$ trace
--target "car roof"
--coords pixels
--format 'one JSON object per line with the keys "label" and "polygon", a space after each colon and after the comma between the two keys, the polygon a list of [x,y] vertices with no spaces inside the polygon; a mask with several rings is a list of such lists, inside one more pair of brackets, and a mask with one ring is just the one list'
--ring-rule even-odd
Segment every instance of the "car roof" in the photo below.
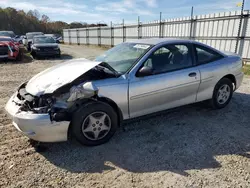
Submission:
{"label": "car roof", "polygon": [[0,38],[4,38],[11,39],[11,37],[7,36],[1,36],[0,34]]}
{"label": "car roof", "polygon": [[39,35],[37,35],[32,38],[47,38],[51,37],[52,38],[51,36]]}
{"label": "car roof", "polygon": [[155,45],[164,44],[181,43],[190,43],[199,45],[210,49],[222,55],[226,55],[224,53],[212,47],[200,42],[193,40],[186,39],[170,38],[148,38],[144,39],[139,39],[126,41],[129,43],[130,42],[142,44]]}
{"label": "car roof", "polygon": [[0,31],[1,32],[3,32],[14,33],[13,31],[1,30]]}
{"label": "car roof", "polygon": [[30,32],[26,33],[26,35],[29,34],[44,34],[41,32]]}
{"label": "car roof", "polygon": [[167,42],[171,43],[175,42],[176,43],[180,42],[183,43],[183,42],[188,43],[200,43],[198,42],[194,42],[196,41],[186,39],[170,38],[147,38],[145,39],[140,39],[130,40],[127,42],[143,43],[143,44],[156,45],[162,43],[169,43]]}

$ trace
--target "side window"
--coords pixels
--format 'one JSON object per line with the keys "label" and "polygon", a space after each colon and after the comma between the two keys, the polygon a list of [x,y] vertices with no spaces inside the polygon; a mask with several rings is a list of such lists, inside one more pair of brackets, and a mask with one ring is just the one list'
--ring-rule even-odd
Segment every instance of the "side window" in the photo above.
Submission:
{"label": "side window", "polygon": [[151,54],[151,56],[145,61],[144,66],[148,66],[152,68],[153,70],[153,74],[157,74],[172,71],[190,67],[192,66],[192,60],[190,54],[189,49],[185,44],[181,44],[177,45],[171,44],[160,48]]}
{"label": "side window", "polygon": [[170,52],[166,47],[161,47],[161,48],[155,51],[154,54],[155,55],[157,55],[166,54]]}
{"label": "side window", "polygon": [[197,55],[197,62],[199,65],[209,63],[223,58],[223,56],[212,50],[202,46],[198,46],[196,45],[195,47]]}

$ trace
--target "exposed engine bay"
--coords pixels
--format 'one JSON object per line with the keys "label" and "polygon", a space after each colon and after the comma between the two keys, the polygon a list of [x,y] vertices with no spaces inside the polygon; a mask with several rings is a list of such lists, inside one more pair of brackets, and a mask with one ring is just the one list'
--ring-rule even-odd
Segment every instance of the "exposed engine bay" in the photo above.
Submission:
{"label": "exposed engine bay", "polygon": [[19,111],[40,114],[44,114],[48,113],[50,115],[51,121],[70,121],[73,113],[78,109],[81,104],[87,101],[92,100],[98,100],[98,89],[93,82],[93,81],[105,79],[110,78],[117,77],[117,74],[116,74],[100,64],[86,72],[76,79],[70,83],[64,85],[56,90],[52,93],[47,93],[39,96],[35,96],[27,92],[26,89],[27,82],[22,84],[18,89],[16,97],[12,100],[20,107]]}

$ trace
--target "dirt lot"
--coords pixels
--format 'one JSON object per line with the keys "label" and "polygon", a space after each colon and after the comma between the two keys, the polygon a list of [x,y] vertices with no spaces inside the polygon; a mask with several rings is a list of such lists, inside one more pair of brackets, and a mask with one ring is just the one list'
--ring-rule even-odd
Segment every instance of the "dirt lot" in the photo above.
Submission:
{"label": "dirt lot", "polygon": [[[64,143],[46,144],[47,150],[43,152],[36,152],[26,137],[21,134],[11,125],[11,121],[5,116],[4,106],[10,96],[19,84],[44,69],[64,60],[49,59],[51,60],[38,60],[28,63],[18,63],[0,64],[0,187],[123,187],[250,187],[250,78],[245,78],[241,87],[234,95],[231,104],[224,109],[217,111],[212,110],[201,104],[192,105],[176,109],[170,112],[165,112],[149,118],[125,123],[109,143],[96,147],[83,147],[75,141],[69,141]],[[70,59],[76,57],[82,57],[93,58],[96,54],[100,54],[104,49],[90,47],[62,46],[63,52],[69,53],[63,55],[62,59]]]}

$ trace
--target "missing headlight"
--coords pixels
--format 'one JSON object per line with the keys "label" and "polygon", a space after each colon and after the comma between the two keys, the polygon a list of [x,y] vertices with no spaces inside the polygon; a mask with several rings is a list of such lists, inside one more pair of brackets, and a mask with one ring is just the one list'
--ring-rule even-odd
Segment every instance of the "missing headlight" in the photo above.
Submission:
{"label": "missing headlight", "polygon": [[98,92],[98,88],[91,82],[86,82],[86,83],[78,85],[79,86],[73,86],[70,90],[70,96],[67,101],[70,102],[74,101],[78,99],[85,98],[89,98],[93,96],[97,95]]}

